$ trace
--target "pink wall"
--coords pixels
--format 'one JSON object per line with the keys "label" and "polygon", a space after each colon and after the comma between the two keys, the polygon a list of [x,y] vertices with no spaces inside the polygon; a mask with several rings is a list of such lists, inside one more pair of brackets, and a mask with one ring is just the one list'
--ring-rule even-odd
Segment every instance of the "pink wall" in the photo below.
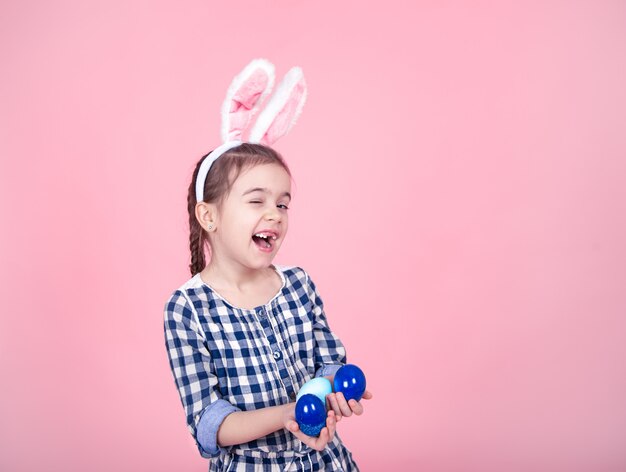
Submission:
{"label": "pink wall", "polygon": [[504,3],[492,2],[345,2],[329,1],[170,2],[119,1],[3,2],[0,8],[0,283],[2,299],[0,334],[0,471],[203,471],[208,467],[191,441],[167,362],[162,333],[162,307],[169,293],[187,279],[186,190],[195,159],[218,143],[219,108],[230,78],[253,57],[268,57],[282,74],[294,64],[303,66],[311,94],[299,123],[278,146],[290,163],[296,180],[290,234],[277,263],[302,265],[312,274],[323,296],[331,324],[347,345],[350,359],[364,368],[375,396],[363,417],[340,423],[340,432],[365,470],[610,472],[626,470],[626,158],[626,3],[619,1]]}

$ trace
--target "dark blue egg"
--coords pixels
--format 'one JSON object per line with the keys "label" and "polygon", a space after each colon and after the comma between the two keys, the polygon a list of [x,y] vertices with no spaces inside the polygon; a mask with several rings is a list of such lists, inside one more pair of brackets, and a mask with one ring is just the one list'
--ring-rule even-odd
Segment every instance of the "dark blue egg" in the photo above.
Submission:
{"label": "dark blue egg", "polygon": [[308,436],[318,436],[320,432],[326,425],[326,420],[327,412],[324,404],[316,395],[310,394],[305,394],[300,397],[296,403],[295,412],[296,420],[299,425],[301,431]]}
{"label": "dark blue egg", "polygon": [[334,388],[335,392],[342,392],[346,400],[354,399],[359,402],[366,389],[366,379],[362,370],[354,364],[346,364],[337,371],[334,377]]}

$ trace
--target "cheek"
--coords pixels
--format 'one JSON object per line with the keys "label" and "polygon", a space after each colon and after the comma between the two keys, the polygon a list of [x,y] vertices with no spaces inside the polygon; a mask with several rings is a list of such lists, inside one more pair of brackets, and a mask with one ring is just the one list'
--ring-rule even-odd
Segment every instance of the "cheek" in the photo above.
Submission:
{"label": "cheek", "polygon": [[245,207],[239,211],[237,219],[237,223],[240,228],[248,228],[251,226],[255,226],[258,224],[259,216],[255,209],[250,207],[246,208]]}

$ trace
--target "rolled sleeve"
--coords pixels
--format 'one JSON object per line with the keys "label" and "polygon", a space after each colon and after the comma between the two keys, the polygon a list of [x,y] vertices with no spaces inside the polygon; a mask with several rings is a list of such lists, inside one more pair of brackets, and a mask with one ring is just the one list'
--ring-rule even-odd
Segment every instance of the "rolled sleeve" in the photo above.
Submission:
{"label": "rolled sleeve", "polygon": [[319,368],[316,372],[316,377],[333,377],[342,365],[343,364],[338,364],[334,365],[326,365]]}
{"label": "rolled sleeve", "polygon": [[220,448],[217,442],[217,435],[219,428],[226,417],[233,412],[241,410],[224,400],[220,399],[208,406],[204,411],[201,416],[197,426],[197,442],[199,446],[202,457],[214,457],[226,451],[224,448]]}
{"label": "rolled sleeve", "polygon": [[314,283],[307,273],[308,291],[308,295],[312,305],[312,311],[314,319],[313,328],[313,334],[315,342],[315,347],[314,351],[315,361],[316,377],[327,376],[333,376],[340,367],[345,364],[347,360],[345,347],[338,337],[332,332],[329,325],[324,312],[323,302]]}
{"label": "rolled sleeve", "polygon": [[[182,404],[186,414],[187,424],[202,457],[208,458],[218,456],[223,450],[217,446],[217,430],[226,416],[238,409],[222,398],[218,386],[218,380],[211,368],[211,357],[204,334],[199,324],[198,316],[190,302],[182,291],[177,290],[166,303],[164,313],[165,342],[170,365]],[[200,423],[202,423],[202,432],[200,435]]]}

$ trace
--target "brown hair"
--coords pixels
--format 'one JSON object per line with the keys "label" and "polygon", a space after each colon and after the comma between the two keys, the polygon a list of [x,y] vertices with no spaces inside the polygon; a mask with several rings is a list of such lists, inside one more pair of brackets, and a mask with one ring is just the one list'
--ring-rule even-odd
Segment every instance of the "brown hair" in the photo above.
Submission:
{"label": "brown hair", "polygon": [[[242,172],[256,165],[271,164],[280,165],[291,176],[288,166],[278,152],[269,147],[259,144],[243,143],[221,155],[212,165],[206,179],[204,186],[204,202],[220,205],[229,193],[235,181]],[[202,227],[195,216],[195,208],[197,203],[195,189],[197,175],[202,162],[209,153],[201,158],[196,165],[191,182],[189,186],[187,199],[189,218],[190,235],[189,240],[191,256],[190,272],[192,276],[202,271],[206,264],[204,248],[206,246],[210,255],[211,249],[207,233]]]}

